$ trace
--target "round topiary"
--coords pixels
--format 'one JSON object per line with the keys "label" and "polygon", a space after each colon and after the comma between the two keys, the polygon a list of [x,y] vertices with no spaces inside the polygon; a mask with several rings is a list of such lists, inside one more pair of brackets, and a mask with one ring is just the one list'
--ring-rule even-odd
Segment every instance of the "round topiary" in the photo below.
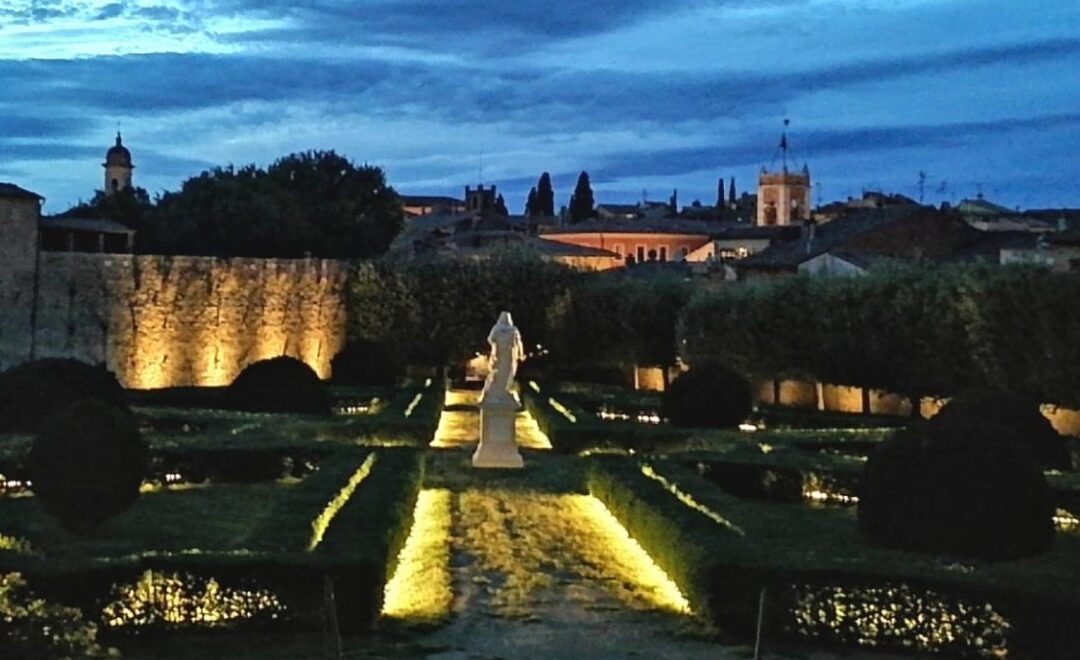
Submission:
{"label": "round topiary", "polygon": [[1008,428],[959,417],[932,421],[899,432],[870,455],[860,485],[858,512],[859,528],[871,543],[882,546],[924,552],[991,559],[1007,559],[1033,555],[1048,549],[1054,536],[1052,495],[1040,468],[1026,446]]}
{"label": "round topiary", "polygon": [[1047,418],[1041,414],[1037,403],[1009,391],[991,388],[978,388],[964,391],[958,394],[934,418],[938,420],[961,418],[974,419],[1006,427],[1015,433],[1029,448],[1040,465],[1046,468],[1071,470],[1071,458],[1064,438],[1056,432]]}
{"label": "round topiary", "polygon": [[115,376],[103,367],[96,367],[71,359],[48,358],[26,362],[0,374],[0,431],[7,432],[32,433],[37,431],[40,424],[59,410],[81,399],[94,398],[122,408],[127,407],[125,394]]}
{"label": "round topiary", "polygon": [[752,410],[753,399],[750,383],[746,378],[728,369],[714,365],[702,365],[682,374],[667,387],[662,400],[662,414],[674,425],[682,427],[696,427],[727,428],[736,426],[747,419]]}
{"label": "round topiary", "polygon": [[312,368],[303,362],[293,358],[284,356],[253,363],[243,370],[229,387],[228,397],[233,407],[246,411],[316,414],[328,414],[330,409],[329,399],[324,385]]}
{"label": "round topiary", "polygon": [[348,343],[343,350],[334,357],[331,363],[332,380],[335,384],[350,385],[367,385],[390,386],[394,385],[405,369],[392,350],[368,340],[356,340]]}
{"label": "round topiary", "polygon": [[66,529],[77,534],[88,534],[110,517],[127,510],[137,499],[140,486],[148,467],[148,449],[130,412],[98,400],[84,399],[71,405],[44,421],[31,449],[28,459],[28,468],[33,490],[42,506],[59,519]]}

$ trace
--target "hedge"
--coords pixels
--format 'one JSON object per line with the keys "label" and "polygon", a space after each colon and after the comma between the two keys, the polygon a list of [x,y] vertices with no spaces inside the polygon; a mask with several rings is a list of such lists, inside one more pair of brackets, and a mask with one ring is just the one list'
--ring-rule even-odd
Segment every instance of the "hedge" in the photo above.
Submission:
{"label": "hedge", "polygon": [[[312,531],[311,525],[293,525],[285,530],[272,514],[248,547],[235,552],[148,553],[104,559],[65,560],[0,552],[0,571],[18,571],[24,574],[32,589],[47,600],[81,608],[90,619],[101,618],[103,609],[119,585],[137,583],[149,571],[182,576],[197,586],[212,579],[222,593],[231,589],[266,591],[281,604],[265,610],[262,616],[223,627],[272,625],[276,628],[320,629],[325,623],[328,584],[332,586],[338,621],[343,632],[356,633],[371,625],[381,608],[383,587],[411,526],[413,507],[423,475],[423,454],[403,448],[341,449],[332,454],[321,469],[296,487],[288,505],[315,520],[362,463],[374,455],[370,472],[331,520],[321,543],[308,552]],[[138,627],[137,632],[184,630],[191,626],[158,622]],[[103,627],[108,634],[125,634],[136,630]]]}
{"label": "hedge", "polygon": [[750,283],[699,296],[685,308],[679,324],[687,361],[713,360],[765,378],[787,371],[802,372],[824,382],[888,390],[910,396],[951,394],[968,387],[994,386],[1017,391],[1045,402],[1080,405],[1080,318],[1073,312],[1080,304],[1080,277],[1033,267],[985,265],[937,266],[917,265],[879,270],[858,278],[813,278],[801,275],[767,283]]}
{"label": "hedge", "polygon": [[[723,629],[746,640],[754,635],[760,591],[767,589],[766,640],[812,637],[826,643],[853,644],[850,622],[828,620],[837,612],[809,606],[825,595],[839,596],[867,612],[881,612],[880,598],[922,603],[924,616],[934,608],[969,617],[956,619],[956,626],[967,625],[967,632],[941,649],[961,656],[981,656],[991,639],[977,640],[983,625],[992,625],[995,611],[1011,626],[1004,632],[1010,653],[1017,657],[1048,658],[1067,657],[1080,641],[1074,624],[1080,614],[1080,601],[1069,580],[1062,577],[1068,558],[1060,558],[1052,571],[1042,559],[1024,564],[986,565],[976,572],[948,570],[946,560],[925,559],[910,554],[843,545],[858,536],[852,520],[841,512],[748,502],[722,494],[687,467],[654,461],[651,466],[656,474],[713,513],[744,532],[742,536],[681,502],[661,483],[643,473],[641,465],[632,458],[606,455],[589,457],[588,486],[681,588],[694,609]],[[894,630],[877,641],[899,648],[918,648],[917,634],[925,632],[916,626],[912,632]]]}

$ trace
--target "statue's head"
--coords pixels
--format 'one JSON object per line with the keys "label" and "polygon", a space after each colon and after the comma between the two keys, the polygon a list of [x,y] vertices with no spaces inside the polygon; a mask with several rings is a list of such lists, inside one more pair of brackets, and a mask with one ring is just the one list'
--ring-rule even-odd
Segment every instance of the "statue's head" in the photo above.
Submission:
{"label": "statue's head", "polygon": [[500,315],[497,323],[500,325],[513,325],[512,317],[509,311],[502,311]]}

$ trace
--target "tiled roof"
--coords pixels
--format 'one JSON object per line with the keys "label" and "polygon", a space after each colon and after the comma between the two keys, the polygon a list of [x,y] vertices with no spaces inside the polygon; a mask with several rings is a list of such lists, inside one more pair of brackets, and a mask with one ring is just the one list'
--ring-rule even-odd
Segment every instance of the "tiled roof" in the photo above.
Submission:
{"label": "tiled roof", "polygon": [[659,233],[716,236],[731,236],[741,232],[750,232],[755,236],[767,237],[778,234],[782,228],[774,227],[754,227],[747,224],[722,223],[671,218],[662,219],[637,219],[633,220],[615,219],[593,219],[577,223],[541,229],[542,234],[620,233],[625,234]]}
{"label": "tiled roof", "polygon": [[41,196],[28,190],[22,188],[12,183],[0,182],[0,197],[28,199],[44,199]]}
{"label": "tiled roof", "polygon": [[114,221],[103,219],[77,218],[69,217],[48,217],[40,219],[40,228],[45,229],[53,229],[69,231],[115,234],[134,234],[134,230],[120,223]]}

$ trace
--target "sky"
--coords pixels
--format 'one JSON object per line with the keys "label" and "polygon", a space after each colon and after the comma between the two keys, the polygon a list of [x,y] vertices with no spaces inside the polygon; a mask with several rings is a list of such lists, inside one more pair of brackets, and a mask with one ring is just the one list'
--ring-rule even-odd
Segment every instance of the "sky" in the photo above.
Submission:
{"label": "sky", "polygon": [[566,203],[580,170],[589,171],[597,202],[630,203],[643,199],[666,200],[677,188],[679,203],[715,203],[718,177],[735,177],[738,191],[750,190],[761,167],[777,167],[779,133],[788,117],[792,159],[811,168],[815,202],[826,202],[878,189],[919,198],[919,172],[925,202],[956,201],[981,194],[1010,208],[1080,207],[1080,1],[1067,0],[592,0],[583,3],[542,0],[123,0],[0,0],[0,178],[46,196],[45,212],[59,212],[103,186],[102,162],[119,126],[134,158],[136,184],[157,195],[214,166],[268,164],[289,152],[333,149],[359,164],[379,165],[399,193],[461,196],[465,185],[496,184],[512,212],[521,212],[526,194],[543,170],[552,173],[558,206]]}

